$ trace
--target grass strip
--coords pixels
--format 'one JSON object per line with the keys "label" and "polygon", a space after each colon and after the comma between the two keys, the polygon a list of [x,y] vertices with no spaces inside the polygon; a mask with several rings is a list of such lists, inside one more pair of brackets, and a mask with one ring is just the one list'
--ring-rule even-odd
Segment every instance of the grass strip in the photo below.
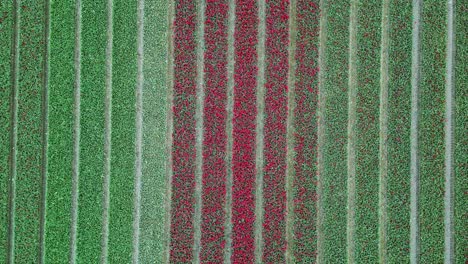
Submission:
{"label": "grass strip", "polygon": [[420,115],[419,139],[420,143],[420,194],[419,203],[420,233],[420,263],[442,263],[444,259],[444,154],[444,140],[445,96],[445,57],[447,27],[446,23],[447,7],[445,1],[425,1],[422,6],[421,55]]}
{"label": "grass strip", "polygon": [[454,263],[466,263],[468,260],[467,245],[468,247],[468,213],[466,205],[468,203],[467,194],[468,178],[467,180],[468,170],[468,137],[466,136],[468,133],[468,91],[466,88],[468,85],[468,66],[466,62],[468,61],[468,41],[466,37],[468,33],[468,29],[466,26],[468,22],[468,16],[465,14],[468,9],[468,3],[461,1],[455,1],[455,30],[456,34],[455,39],[455,87],[455,120],[454,155],[454,180],[455,192],[454,215],[455,256]]}
{"label": "grass strip", "polygon": [[205,12],[206,4],[204,0],[197,2],[197,23],[195,35],[197,44],[196,49],[196,63],[197,67],[196,76],[196,91],[197,95],[195,115],[196,128],[195,129],[196,137],[195,150],[196,148],[195,171],[195,202],[194,225],[193,264],[200,264],[201,237],[202,235],[202,194],[203,162],[203,141],[204,133],[203,129],[204,119],[204,102],[205,98],[204,81],[204,63],[205,41],[204,37],[205,29]]}
{"label": "grass strip", "polygon": [[236,21],[234,37],[235,60],[234,71],[234,82],[233,131],[233,156],[232,160],[233,182],[233,201],[232,212],[233,234],[233,253],[231,257],[231,262],[254,262],[254,252],[255,248],[254,244],[255,200],[255,179],[256,175],[255,162],[255,140],[256,118],[257,54],[256,50],[257,40],[258,8],[256,0],[239,0],[236,6]]}
{"label": "grass strip", "polygon": [[454,154],[453,148],[454,144],[454,116],[454,96],[455,92],[454,85],[454,69],[455,47],[454,14],[454,1],[447,1],[447,30],[446,53],[445,93],[445,121],[444,132],[445,150],[444,165],[445,177],[444,210],[444,263],[451,263],[455,260],[454,249],[454,230],[453,226],[454,220],[454,168],[453,164]]}
{"label": "grass strip", "polygon": [[388,116],[389,110],[388,105],[389,61],[389,30],[390,26],[389,22],[390,0],[382,0],[382,21],[381,25],[380,68],[380,90],[379,121],[379,130],[380,128],[379,138],[379,216],[378,237],[379,241],[378,246],[380,263],[387,263],[388,259],[387,257],[388,223],[388,199],[387,188],[388,170]]}
{"label": "grass strip", "polygon": [[347,221],[347,263],[355,263],[356,221],[356,163],[357,127],[357,88],[357,40],[358,0],[350,0],[349,29],[349,49],[348,72],[348,114],[347,137]]}
{"label": "grass strip", "polygon": [[420,115],[419,112],[420,91],[419,91],[421,71],[420,67],[421,63],[421,32],[421,5],[422,1],[418,0],[414,0],[412,4],[412,48],[411,55],[412,59],[411,70],[411,113],[410,148],[411,161],[410,162],[410,175],[411,179],[410,192],[410,260],[412,264],[419,262],[420,250],[420,233],[419,210],[419,203],[420,197],[419,193],[420,187],[420,173],[419,132]]}
{"label": "grass strip", "polygon": [[228,0],[228,32],[227,39],[228,37],[227,58],[227,99],[226,106],[227,110],[226,127],[227,144],[226,149],[226,165],[227,169],[226,182],[226,205],[225,209],[226,213],[225,226],[225,238],[224,263],[230,264],[232,252],[232,230],[233,226],[232,221],[232,198],[233,182],[232,163],[233,143],[233,139],[232,135],[233,131],[233,102],[234,80],[234,42],[235,20],[235,0]]}
{"label": "grass strip", "polygon": [[346,262],[346,233],[347,177],[346,173],[347,169],[346,163],[347,123],[348,114],[345,106],[348,101],[347,91],[348,83],[348,74],[349,10],[349,1],[340,0],[338,1],[322,1],[320,10],[324,10],[323,23],[321,23],[322,44],[327,45],[322,50],[323,67],[319,68],[323,74],[320,78],[323,82],[319,92],[319,109],[320,113],[319,128],[319,155],[318,159],[319,165],[319,179],[320,183],[319,190],[320,199],[319,206],[323,207],[319,211],[318,263],[330,261],[339,262]]}
{"label": "grass strip", "polygon": [[288,111],[288,88],[287,84],[289,67],[288,60],[289,28],[289,1],[277,0],[279,1],[267,1],[266,6],[265,75],[265,106],[264,141],[264,171],[263,200],[264,204],[263,233],[264,246],[263,255],[263,262],[272,263],[285,262],[286,236],[286,163],[287,144],[286,137],[286,126]]}
{"label": "grass strip", "polygon": [[45,16],[44,3],[35,1],[21,1],[19,8],[20,19],[19,23],[19,56],[18,89],[18,106],[17,143],[16,147],[17,151],[15,203],[14,248],[14,261],[23,263],[28,262],[37,262],[39,257],[39,242],[42,172],[42,158],[40,154],[42,150],[42,102],[45,46],[44,44]]}
{"label": "grass strip", "polygon": [[356,82],[357,86],[356,97],[356,119],[355,149],[356,153],[355,166],[355,191],[355,242],[354,263],[379,263],[378,247],[379,203],[379,166],[375,166],[379,163],[379,103],[380,89],[378,89],[380,81],[380,59],[381,29],[381,1],[359,1],[357,13],[357,22],[356,37],[357,41],[356,68]]}
{"label": "grass strip", "polygon": [[398,0],[393,0],[389,6],[389,45],[388,86],[388,166],[387,193],[387,257],[388,263],[409,263],[410,227],[410,143],[411,97],[411,74],[409,70],[411,66],[411,59],[412,7],[410,2]]}
{"label": "grass strip", "polygon": [[133,201],[130,197],[134,198],[135,148],[135,95],[137,72],[137,1],[129,2],[115,1],[114,3],[112,63],[112,108],[111,142],[112,146],[109,191],[109,251],[108,260],[112,263],[131,263],[133,233]]}
{"label": "grass strip", "polygon": [[173,146],[172,150],[173,164],[172,190],[170,262],[189,262],[193,260],[194,227],[195,195],[195,165],[194,161],[196,157],[195,145],[196,141],[195,125],[196,93],[196,38],[195,34],[197,5],[195,1],[187,0],[175,1],[174,42],[174,63],[173,120]]}
{"label": "grass strip", "polygon": [[258,10],[257,41],[257,55],[256,98],[257,105],[256,106],[257,113],[256,114],[255,139],[255,214],[254,229],[255,249],[254,251],[255,263],[259,264],[262,262],[263,254],[263,218],[264,214],[263,191],[264,165],[264,130],[265,108],[265,55],[266,21],[266,1],[261,0],[257,0]]}
{"label": "grass strip", "polygon": [[143,91],[143,151],[142,156],[143,160],[142,177],[141,202],[140,240],[139,259],[141,263],[149,263],[153,260],[159,263],[163,262],[164,243],[167,239],[164,228],[164,216],[166,212],[164,205],[167,201],[165,195],[166,186],[165,171],[166,167],[165,142],[165,136],[168,128],[166,123],[167,107],[167,98],[161,95],[166,93],[167,71],[167,62],[168,58],[167,47],[168,23],[159,23],[167,18],[168,6],[166,0],[145,1],[144,14],[144,43],[143,72],[144,76]]}
{"label": "grass strip", "polygon": [[3,72],[0,76],[0,98],[4,98],[0,103],[0,190],[0,262],[7,263],[8,220],[9,214],[8,202],[9,198],[8,189],[9,191],[9,166],[11,118],[11,102],[12,72],[11,74],[12,52],[13,6],[11,1],[2,1],[0,4],[0,72]]}
{"label": "grass strip", "polygon": [[74,58],[75,27],[74,23],[75,5],[74,0],[70,0],[51,3],[51,27],[50,50],[51,54],[49,58],[50,68],[49,91],[49,127],[47,185],[47,198],[45,232],[45,263],[66,263],[69,251],[71,216],[71,181],[73,153],[73,114]]}
{"label": "grass strip", "polygon": [[82,0],[81,67],[81,101],[80,127],[81,133],[79,145],[80,150],[79,163],[77,239],[77,262],[99,262],[101,254],[103,204],[102,194],[103,190],[104,162],[104,129],[105,117],[104,113],[106,44],[106,28],[107,6],[106,2],[100,1]]}
{"label": "grass strip", "polygon": [[226,177],[227,169],[225,161],[227,141],[226,128],[227,113],[226,109],[227,97],[227,53],[228,45],[227,38],[228,4],[226,0],[216,2],[207,2],[205,12],[205,28],[204,37],[205,41],[204,64],[204,93],[203,114],[205,119],[203,125],[202,202],[201,245],[200,262],[205,263],[222,262],[225,243],[224,236],[224,231],[226,192]]}
{"label": "grass strip", "polygon": [[294,211],[289,213],[294,213],[294,244],[293,252],[295,262],[300,263],[315,262],[317,255],[317,228],[316,224],[317,218],[317,144],[318,72],[319,20],[320,16],[319,1],[297,0],[297,40],[295,58],[296,63],[295,80],[294,139],[294,178],[293,182],[294,194]]}

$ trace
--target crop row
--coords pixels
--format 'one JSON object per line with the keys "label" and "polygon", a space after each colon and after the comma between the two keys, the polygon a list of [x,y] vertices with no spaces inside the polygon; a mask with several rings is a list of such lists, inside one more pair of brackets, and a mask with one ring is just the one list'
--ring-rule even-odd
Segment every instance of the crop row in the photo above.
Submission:
{"label": "crop row", "polygon": [[223,260],[225,211],[224,207],[226,202],[226,187],[227,169],[225,160],[227,143],[226,127],[227,111],[226,107],[227,99],[227,44],[228,0],[221,1],[210,1],[206,2],[205,23],[204,82],[205,96],[204,100],[203,145],[202,208],[202,220],[201,227],[202,231],[200,261],[204,263],[221,263]]}
{"label": "crop row", "polygon": [[256,0],[238,0],[236,4],[235,13],[236,17],[234,37],[235,60],[234,71],[234,80],[235,84],[234,91],[233,122],[233,155],[232,159],[233,187],[232,193],[233,197],[232,215],[233,233],[232,241],[233,245],[233,253],[231,259],[232,263],[251,263],[254,259],[254,228],[255,216],[254,212],[255,202],[255,133],[257,112],[256,107],[257,65],[257,54],[256,50],[257,40],[258,9]]}
{"label": "crop row", "polygon": [[378,1],[368,2],[363,1],[359,3],[357,11],[357,29],[355,33],[357,41],[356,60],[356,82],[357,86],[356,97],[356,130],[355,143],[356,149],[355,170],[355,186],[356,190],[355,213],[355,239],[354,258],[357,263],[374,263],[379,262],[378,250],[379,246],[378,240],[379,212],[379,165],[379,130],[379,102],[380,89],[376,89],[380,84],[381,18],[382,3]]}
{"label": "crop row", "polygon": [[288,94],[288,73],[289,67],[288,63],[289,25],[289,0],[284,0],[266,1],[266,27],[265,54],[266,58],[265,77],[265,105],[264,146],[264,176],[263,205],[264,209],[263,238],[264,242],[263,259],[264,263],[279,263],[284,262],[286,243],[286,191],[285,187],[286,175],[286,130]]}
{"label": "crop row", "polygon": [[294,128],[294,178],[293,182],[294,216],[293,226],[294,234],[293,253],[296,263],[314,262],[317,254],[317,230],[316,226],[317,212],[317,168],[316,164],[317,156],[317,124],[318,90],[318,64],[319,10],[318,1],[298,0],[296,8],[297,37],[295,59],[296,63],[295,76],[295,89]]}
{"label": "crop row", "polygon": [[175,1],[174,35],[173,39],[174,45],[174,65],[173,118],[173,144],[172,153],[173,163],[171,215],[170,262],[181,263],[187,263],[192,261],[192,247],[194,240],[194,231],[193,224],[195,199],[194,195],[195,185],[195,128],[196,76],[196,43],[195,38],[196,16],[196,2],[191,0]]}
{"label": "crop row", "polygon": [[321,167],[319,171],[321,186],[320,206],[323,214],[319,216],[319,230],[323,235],[318,242],[319,246],[319,262],[326,261],[332,259],[336,262],[345,262],[347,245],[346,237],[347,197],[347,131],[348,113],[347,109],[348,99],[349,26],[349,1],[341,0],[337,1],[326,1],[324,9],[326,13],[322,16],[326,18],[323,35],[326,47],[323,54],[324,67],[320,68],[323,78],[319,93],[320,107],[322,120],[318,120],[323,127],[318,129],[324,133],[318,137],[322,140],[318,151],[322,153],[323,159],[319,161]]}

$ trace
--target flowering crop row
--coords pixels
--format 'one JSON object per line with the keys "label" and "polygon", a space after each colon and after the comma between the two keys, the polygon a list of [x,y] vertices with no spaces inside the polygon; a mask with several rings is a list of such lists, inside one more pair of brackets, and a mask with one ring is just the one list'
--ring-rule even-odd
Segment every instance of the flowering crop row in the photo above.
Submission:
{"label": "flowering crop row", "polygon": [[286,131],[288,92],[288,52],[289,36],[288,32],[289,20],[288,12],[289,0],[274,0],[266,2],[266,39],[265,104],[264,149],[264,189],[263,193],[264,199],[264,211],[263,234],[264,244],[263,263],[281,263],[285,261],[286,238],[285,239],[286,199],[285,181],[286,171]]}
{"label": "flowering crop row", "polygon": [[296,64],[295,102],[294,121],[295,133],[294,138],[295,144],[294,171],[295,175],[293,183],[294,195],[294,258],[298,263],[315,262],[317,251],[316,242],[317,236],[315,223],[317,215],[316,207],[317,197],[316,189],[317,181],[317,170],[316,166],[317,152],[317,114],[318,92],[318,48],[319,14],[318,1],[297,0],[297,31],[296,52],[295,56]]}
{"label": "flowering crop row", "polygon": [[196,44],[195,40],[196,12],[196,2],[192,0],[178,0],[175,7],[174,34],[173,40],[174,44],[174,70],[173,113],[173,148],[172,152],[173,166],[171,213],[170,258],[170,263],[188,263],[192,261],[192,247],[194,240],[193,217],[194,213],[195,165],[194,161],[196,156],[195,147],[195,121],[194,117],[196,97]]}
{"label": "flowering crop row", "polygon": [[235,13],[236,17],[234,37],[235,60],[234,73],[234,80],[235,84],[234,93],[233,124],[233,156],[232,160],[233,182],[233,202],[232,213],[233,235],[232,239],[233,247],[233,253],[231,259],[232,263],[254,263],[254,223],[255,219],[254,208],[255,174],[255,139],[256,115],[257,55],[256,48],[257,40],[258,8],[255,0],[237,0]]}
{"label": "flowering crop row", "polygon": [[204,118],[203,161],[202,221],[201,226],[202,233],[200,259],[201,263],[223,263],[225,213],[224,209],[226,198],[226,177],[227,171],[225,159],[227,138],[226,131],[226,122],[227,114],[226,110],[227,90],[227,36],[228,0],[206,2],[205,21],[205,32],[204,75],[205,81]]}

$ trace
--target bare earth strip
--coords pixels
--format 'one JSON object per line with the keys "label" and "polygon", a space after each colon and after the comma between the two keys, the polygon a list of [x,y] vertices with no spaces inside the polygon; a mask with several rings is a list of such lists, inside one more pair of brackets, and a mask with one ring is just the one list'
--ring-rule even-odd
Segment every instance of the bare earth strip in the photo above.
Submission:
{"label": "bare earth strip", "polygon": [[80,169],[79,165],[80,161],[80,125],[81,83],[81,19],[82,21],[81,12],[82,8],[81,4],[81,0],[76,0],[75,7],[75,48],[74,55],[75,71],[74,94],[73,121],[74,119],[73,132],[73,150],[72,173],[72,188],[71,192],[72,200],[72,204],[70,240],[70,254],[69,259],[72,264],[76,263],[77,253],[77,235],[78,217],[79,177]]}
{"label": "bare earth strip", "polygon": [[347,259],[348,263],[355,263],[355,248],[356,232],[355,228],[356,202],[356,125],[357,119],[356,115],[357,85],[357,36],[358,4],[358,0],[351,0],[350,8],[349,37],[348,87],[348,105],[347,150],[347,191],[348,195],[347,200]]}
{"label": "bare earth strip", "polygon": [[323,178],[324,172],[324,155],[325,133],[325,104],[326,96],[324,83],[325,79],[325,69],[326,71],[325,57],[327,37],[327,11],[328,0],[320,0],[319,6],[321,11],[319,37],[319,53],[318,62],[319,70],[318,77],[319,81],[318,90],[318,108],[317,131],[317,197],[317,263],[324,263],[325,256],[324,247],[324,215],[323,194],[324,182]]}
{"label": "bare earth strip", "polygon": [[19,59],[20,25],[20,21],[19,0],[15,0],[13,3],[13,30],[12,39],[11,72],[11,100],[10,104],[11,106],[10,131],[9,176],[8,210],[8,226],[7,249],[6,258],[9,263],[14,263],[15,259],[14,253],[15,243],[15,219],[16,203],[15,205],[16,194],[17,164],[18,118],[18,93],[19,87],[18,83],[19,73]]}
{"label": "bare earth strip", "polygon": [[108,249],[109,227],[109,217],[110,195],[111,160],[111,150],[112,112],[112,86],[113,56],[112,58],[113,48],[113,0],[107,0],[107,15],[106,20],[107,24],[106,37],[106,49],[105,53],[106,57],[105,66],[105,86],[104,109],[105,113],[104,130],[104,160],[103,191],[103,202],[102,229],[101,252],[101,263],[107,263],[108,259]]}
{"label": "bare earth strip", "polygon": [[135,169],[133,213],[133,237],[132,242],[133,246],[132,251],[132,263],[139,263],[140,243],[140,231],[142,190],[143,156],[143,99],[144,77],[143,69],[144,65],[144,8],[145,0],[139,0],[137,4],[137,72],[135,96]]}
{"label": "bare earth strip", "polygon": [[444,206],[444,235],[445,239],[444,252],[444,263],[448,264],[455,262],[454,237],[454,175],[454,150],[453,146],[454,128],[454,120],[453,116],[455,88],[454,85],[454,69],[455,47],[454,14],[454,0],[447,0],[447,46],[446,51],[445,100],[445,127],[444,131],[445,135],[445,183]]}
{"label": "bare earth strip", "polygon": [[388,67],[389,61],[389,6],[390,0],[383,0],[382,9],[381,39],[380,62],[380,95],[379,118],[379,127],[380,131],[379,138],[379,215],[379,263],[388,263],[387,254],[387,188],[388,166],[388,85],[389,71]]}
{"label": "bare earth strip", "polygon": [[410,260],[412,264],[417,264],[419,260],[420,245],[419,238],[419,217],[418,213],[419,193],[419,165],[418,136],[419,114],[419,93],[420,71],[420,18],[421,0],[413,0],[413,20],[412,43],[412,70],[411,85],[412,83],[411,94],[411,167],[411,211],[410,224],[411,228],[410,249]]}
{"label": "bare earth strip", "polygon": [[202,218],[201,220],[202,202],[202,180],[203,150],[202,152],[203,144],[203,122],[204,118],[203,113],[203,104],[205,96],[204,93],[204,56],[205,45],[204,41],[205,15],[205,0],[200,0],[197,5],[197,26],[195,36],[197,44],[196,52],[197,62],[196,60],[197,70],[196,84],[197,93],[195,118],[196,126],[195,130],[196,132],[196,143],[195,147],[196,151],[195,170],[195,198],[194,229],[193,261],[196,264],[200,263],[201,237],[201,226]]}
{"label": "bare earth strip", "polygon": [[50,29],[51,31],[50,22],[50,1],[46,0],[44,3],[45,18],[44,19],[44,39],[45,45],[44,49],[43,68],[44,70],[42,84],[43,82],[42,103],[41,109],[42,121],[42,137],[41,139],[42,149],[41,185],[40,200],[41,198],[40,210],[39,255],[38,263],[45,263],[45,225],[46,217],[47,195],[47,183],[48,161],[48,148],[49,140],[48,142],[49,124],[49,84],[50,74],[49,72],[50,64],[49,60],[50,56]]}
{"label": "bare earth strip", "polygon": [[257,65],[258,70],[257,81],[257,100],[256,98],[257,103],[256,134],[256,152],[255,154],[256,166],[255,209],[255,259],[256,263],[261,263],[263,254],[263,207],[263,181],[264,141],[263,137],[264,133],[264,114],[265,104],[264,100],[265,94],[265,45],[265,30],[266,5],[265,0],[257,0],[258,6],[258,19],[259,17],[258,32],[257,54],[258,58]]}
{"label": "bare earth strip", "polygon": [[297,35],[296,14],[296,0],[291,0],[289,7],[289,31],[288,62],[289,66],[288,71],[288,105],[287,128],[287,134],[286,138],[287,142],[286,171],[286,242],[287,247],[285,254],[285,259],[286,263],[294,263],[294,251],[293,253],[294,245],[294,191],[293,187],[294,177],[294,158],[295,154],[294,149],[294,119],[295,101],[296,63],[295,59],[296,51],[296,39]]}
{"label": "bare earth strip", "polygon": [[233,116],[233,102],[234,80],[234,42],[235,20],[235,0],[229,0],[228,3],[229,7],[228,16],[228,43],[227,66],[227,76],[228,80],[227,85],[227,109],[226,132],[227,137],[226,158],[227,175],[226,184],[226,205],[225,212],[226,216],[225,227],[225,240],[226,242],[224,256],[224,263],[228,264],[231,263],[232,245],[232,188],[233,184],[232,165],[232,151],[233,145],[232,128],[233,124],[232,120]]}

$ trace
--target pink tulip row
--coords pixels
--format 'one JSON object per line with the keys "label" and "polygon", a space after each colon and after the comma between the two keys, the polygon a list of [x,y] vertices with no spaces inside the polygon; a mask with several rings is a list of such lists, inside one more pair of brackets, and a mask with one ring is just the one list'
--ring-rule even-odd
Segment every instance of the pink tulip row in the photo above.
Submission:
{"label": "pink tulip row", "polygon": [[233,226],[232,243],[233,248],[231,260],[234,263],[254,263],[254,257],[255,188],[256,171],[255,166],[255,156],[256,120],[257,112],[256,107],[257,65],[257,53],[256,49],[257,41],[258,9],[256,0],[237,0],[235,12],[236,17],[234,37],[235,60],[234,73],[234,80],[235,84],[234,91],[233,126],[233,155],[232,159],[233,185],[232,195],[233,199],[232,214],[232,222]]}
{"label": "pink tulip row", "polygon": [[226,126],[227,112],[226,108],[227,98],[227,53],[228,43],[227,38],[228,4],[227,0],[207,1],[205,9],[205,29],[204,36],[205,42],[204,65],[204,87],[205,91],[204,106],[203,151],[202,201],[201,246],[200,259],[201,263],[222,263],[224,246],[225,245],[224,232],[226,193],[226,180],[227,176],[226,157],[226,147],[227,141]]}
{"label": "pink tulip row", "polygon": [[196,43],[195,39],[196,15],[195,0],[178,0],[175,7],[174,34],[173,38],[174,48],[174,75],[173,98],[173,147],[172,151],[173,165],[171,212],[170,263],[191,263],[193,254],[192,249],[194,238],[193,220],[195,199],[194,200],[195,180],[195,118],[194,120],[196,101]]}

